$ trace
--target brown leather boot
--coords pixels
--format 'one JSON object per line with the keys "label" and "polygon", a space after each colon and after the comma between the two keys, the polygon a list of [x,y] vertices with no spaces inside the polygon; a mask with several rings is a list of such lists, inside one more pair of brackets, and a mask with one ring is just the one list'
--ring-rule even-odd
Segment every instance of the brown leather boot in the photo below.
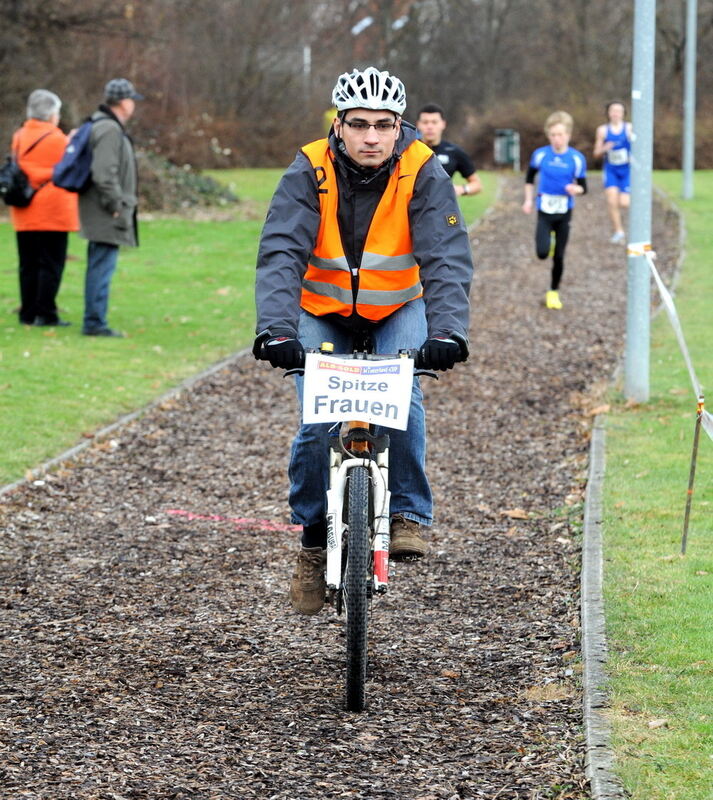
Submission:
{"label": "brown leather boot", "polygon": [[306,615],[316,615],[321,609],[325,602],[326,586],[324,571],[327,551],[319,547],[307,548],[302,547],[298,555],[296,568],[290,586],[289,595],[292,606],[298,613]]}
{"label": "brown leather boot", "polygon": [[419,523],[397,514],[392,517],[391,524],[391,536],[389,554],[389,558],[395,561],[415,561],[424,557],[428,550],[428,545],[421,535]]}

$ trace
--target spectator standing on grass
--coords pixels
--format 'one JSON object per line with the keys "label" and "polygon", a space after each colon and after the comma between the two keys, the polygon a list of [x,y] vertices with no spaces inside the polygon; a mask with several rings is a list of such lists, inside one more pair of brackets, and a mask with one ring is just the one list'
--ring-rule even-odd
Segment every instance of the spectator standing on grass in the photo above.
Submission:
{"label": "spectator standing on grass", "polygon": [[[545,304],[548,309],[562,309],[562,304],[558,291],[564,268],[564,254],[569,234],[574,198],[586,192],[586,160],[582,153],[569,146],[573,125],[572,117],[566,112],[557,110],[546,119],[544,130],[550,144],[535,150],[531,157],[526,177],[524,202],[521,209],[527,214],[537,207],[537,220],[535,238],[537,257],[542,260],[553,256],[550,287],[545,296]],[[536,202],[534,184],[539,172],[539,181]]]}
{"label": "spectator standing on grass", "polygon": [[104,101],[91,118],[93,123],[90,140],[92,153],[91,186],[80,195],[79,204],[82,237],[89,240],[85,286],[85,307],[82,334],[90,336],[109,336],[120,337],[124,335],[109,327],[107,319],[110,284],[117,265],[119,245],[138,246],[137,208],[138,200],[137,192],[138,184],[137,167],[133,144],[125,128],[135,109],[135,101],[143,99],[128,79],[116,78],[105,84]]}
{"label": "spectator standing on grass", "polygon": [[465,180],[465,184],[456,184],[454,188],[457,196],[475,195],[482,191],[481,182],[472,161],[465,151],[457,145],[442,138],[443,133],[447,124],[443,110],[439,105],[431,103],[424,106],[420,110],[416,122],[416,126],[420,134],[422,141],[432,149],[450,178],[458,171]]}
{"label": "spectator standing on grass", "polygon": [[10,206],[10,217],[16,236],[19,261],[20,300],[19,319],[22,324],[41,326],[68,326],[69,322],[60,319],[56,304],[56,299],[65,265],[69,231],[78,231],[77,196],[51,184],[52,168],[62,157],[68,138],[58,127],[62,100],[55,94],[45,89],[37,89],[30,94],[27,105],[26,122],[13,134],[12,147],[20,167],[26,174],[32,187],[37,190],[29,206],[23,208]]}
{"label": "spectator standing on grass", "polygon": [[625,105],[618,101],[612,101],[606,107],[607,122],[597,128],[593,153],[595,158],[604,158],[603,169],[603,182],[609,216],[614,230],[610,240],[614,244],[624,244],[626,239],[623,226],[621,210],[630,206],[630,156],[632,133],[631,123],[625,121]]}

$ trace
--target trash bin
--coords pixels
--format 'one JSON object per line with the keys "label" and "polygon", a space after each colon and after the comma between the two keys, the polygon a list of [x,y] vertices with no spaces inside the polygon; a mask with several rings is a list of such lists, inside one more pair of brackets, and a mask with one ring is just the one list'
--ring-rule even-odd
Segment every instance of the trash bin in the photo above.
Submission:
{"label": "trash bin", "polygon": [[519,171],[520,167],[520,141],[519,132],[513,129],[496,129],[494,141],[494,161],[496,165],[512,167],[515,171]]}

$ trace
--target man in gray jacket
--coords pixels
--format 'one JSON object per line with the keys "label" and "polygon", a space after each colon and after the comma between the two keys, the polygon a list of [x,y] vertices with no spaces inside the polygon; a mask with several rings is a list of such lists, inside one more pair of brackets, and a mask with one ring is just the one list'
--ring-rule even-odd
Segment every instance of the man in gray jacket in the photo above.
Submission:
{"label": "man in gray jacket", "polygon": [[111,280],[117,264],[119,245],[138,246],[137,213],[137,165],[132,142],[125,130],[125,125],[134,113],[136,100],[143,99],[128,79],[118,78],[107,82],[104,93],[104,102],[92,116],[93,122],[90,141],[92,150],[92,181],[89,188],[79,196],[80,236],[89,240],[85,286],[85,306],[82,334],[92,336],[122,336],[123,334],[109,327],[107,320],[108,303]]}
{"label": "man in gray jacket", "polygon": [[[447,370],[468,356],[469,294],[473,265],[468,237],[450,179],[430,149],[417,139],[415,128],[401,119],[406,103],[404,86],[398,78],[371,67],[340,75],[332,96],[338,114],[329,137],[304,146],[284,175],[272,200],[260,242],[256,281],[257,327],[253,354],[277,368],[290,369],[303,364],[305,347],[316,348],[325,340],[334,343],[336,352],[350,352],[364,334],[370,335],[376,352],[394,354],[401,349],[419,349],[424,368]],[[289,470],[292,522],[303,526],[302,545],[290,589],[291,605],[302,614],[317,614],[323,606],[325,591],[323,556],[326,545],[325,496],[328,480],[328,424],[302,425],[294,442]],[[416,560],[428,551],[420,529],[432,523],[432,495],[425,471],[426,430],[421,388],[414,379],[407,431],[390,430],[392,468],[390,475],[391,559]]]}

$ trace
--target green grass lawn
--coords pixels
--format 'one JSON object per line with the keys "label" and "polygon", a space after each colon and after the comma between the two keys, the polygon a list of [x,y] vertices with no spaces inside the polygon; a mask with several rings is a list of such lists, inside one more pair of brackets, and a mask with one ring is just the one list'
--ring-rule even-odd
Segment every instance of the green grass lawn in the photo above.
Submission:
{"label": "green grass lawn", "polygon": [[[604,534],[606,615],[610,650],[608,669],[612,679],[613,720],[618,770],[633,800],[702,800],[713,796],[713,517],[713,441],[702,431],[686,557],[679,555],[697,401],[666,313],[661,313],[652,324],[651,361],[651,398],[648,404],[628,408],[620,395],[607,419]],[[704,388],[713,386],[713,362],[711,358],[713,277],[710,260],[713,249],[713,172],[696,172],[696,198],[690,201],[680,201],[681,173],[656,173],[655,180],[683,210],[687,227],[686,258],[675,300],[694,366]]]}
{"label": "green grass lawn", "polygon": [[498,177],[497,173],[478,172],[484,190],[480,194],[473,196],[467,196],[459,199],[460,206],[466,223],[469,226],[476,222],[493,202],[497,191]]}
{"label": "green grass lawn", "polygon": [[[254,271],[258,239],[269,200],[283,169],[241,169],[209,173],[232,186],[244,203],[234,218],[222,221],[182,218],[153,218],[141,222],[139,249],[122,249],[112,287],[109,314],[110,325],[127,333],[126,339],[100,339],[80,336],[86,243],[75,235],[70,235],[70,254],[58,299],[62,316],[74,323],[68,328],[35,328],[18,325],[16,311],[18,303],[17,266],[14,232],[7,221],[0,222],[0,419],[0,485],[11,482],[123,414],[134,411],[215,362],[251,344],[254,331]],[[466,219],[470,224],[493,200],[497,177],[483,172],[484,193],[462,201]]]}
{"label": "green grass lawn", "polygon": [[242,193],[250,202],[248,217],[227,221],[195,221],[180,218],[147,220],[141,224],[139,249],[122,249],[112,287],[109,324],[127,333],[127,339],[101,339],[80,336],[86,243],[74,234],[70,238],[70,254],[58,299],[62,316],[73,323],[69,329],[41,329],[18,325],[15,311],[18,301],[15,235],[7,221],[1,224],[0,247],[0,412],[4,423],[0,429],[0,485],[18,478],[28,470],[80,441],[82,436],[143,405],[202,369],[250,343],[254,325],[253,284],[256,247],[268,197],[277,182],[280,170],[247,170]]}

